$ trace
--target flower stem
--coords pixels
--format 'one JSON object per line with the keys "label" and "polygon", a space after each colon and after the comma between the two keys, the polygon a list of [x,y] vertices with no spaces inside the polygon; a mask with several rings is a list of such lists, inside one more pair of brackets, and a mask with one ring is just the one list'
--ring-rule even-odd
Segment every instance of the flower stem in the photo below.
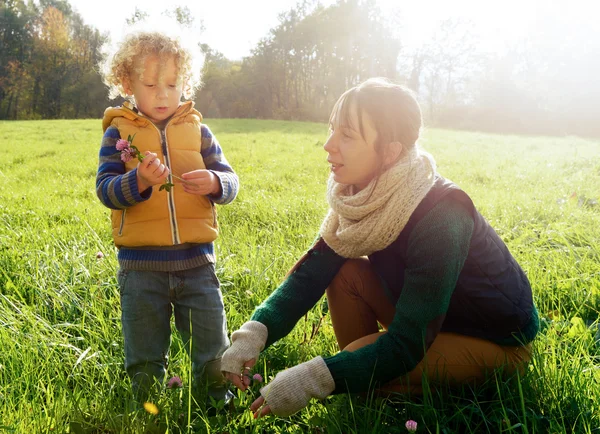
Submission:
{"label": "flower stem", "polygon": [[173,174],[171,174],[172,177],[186,184],[193,185],[193,183],[183,179],[180,177]]}

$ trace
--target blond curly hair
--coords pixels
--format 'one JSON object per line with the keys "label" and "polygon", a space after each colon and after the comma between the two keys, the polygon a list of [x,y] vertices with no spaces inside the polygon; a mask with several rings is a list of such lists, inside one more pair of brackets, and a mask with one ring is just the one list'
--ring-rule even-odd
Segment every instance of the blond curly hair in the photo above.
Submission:
{"label": "blond curly hair", "polygon": [[154,55],[162,59],[173,56],[178,73],[179,80],[184,83],[183,92],[183,98],[190,99],[201,83],[202,55],[194,56],[192,51],[193,47],[186,47],[180,38],[169,36],[163,33],[150,31],[142,31],[135,33],[128,34],[116,48],[107,52],[105,58],[100,64],[100,72],[104,82],[109,90],[109,98],[113,99],[119,96],[132,99],[134,98],[126,94],[123,86],[123,82],[136,74],[142,75],[143,71],[138,65],[143,65],[145,60],[149,56]]}

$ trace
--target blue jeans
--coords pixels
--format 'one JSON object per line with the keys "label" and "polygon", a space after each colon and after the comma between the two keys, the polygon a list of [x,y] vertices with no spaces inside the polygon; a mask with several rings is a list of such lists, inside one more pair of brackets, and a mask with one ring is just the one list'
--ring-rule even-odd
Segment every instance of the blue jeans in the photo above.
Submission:
{"label": "blue jeans", "polygon": [[153,387],[161,384],[165,376],[171,333],[170,318],[174,310],[175,324],[191,360],[195,391],[206,388],[209,396],[219,400],[231,397],[220,370],[220,357],[229,345],[223,300],[218,279],[215,273],[214,264],[209,263],[202,266],[188,270],[173,272],[162,272],[127,270],[119,270],[118,275],[122,313],[122,324],[125,346],[125,368],[132,382],[133,392],[137,399],[143,402],[147,398]]}

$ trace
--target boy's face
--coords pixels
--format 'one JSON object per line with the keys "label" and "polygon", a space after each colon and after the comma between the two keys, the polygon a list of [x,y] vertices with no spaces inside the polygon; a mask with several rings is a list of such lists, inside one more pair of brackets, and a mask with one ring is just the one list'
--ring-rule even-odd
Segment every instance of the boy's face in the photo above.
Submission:
{"label": "boy's face", "polygon": [[183,85],[177,74],[177,69],[173,55],[163,60],[155,55],[150,55],[141,61],[135,61],[134,70],[142,73],[133,72],[129,80],[124,81],[123,86],[126,93],[134,96],[137,108],[144,115],[155,123],[165,120],[175,113],[180,103]]}

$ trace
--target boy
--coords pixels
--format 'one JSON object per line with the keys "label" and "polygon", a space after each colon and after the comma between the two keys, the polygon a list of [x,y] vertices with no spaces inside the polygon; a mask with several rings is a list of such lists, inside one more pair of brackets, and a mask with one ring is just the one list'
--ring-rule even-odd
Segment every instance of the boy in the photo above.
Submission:
{"label": "boy", "polygon": [[[153,384],[164,379],[170,340],[170,320],[173,310],[176,325],[191,359],[195,386],[207,386],[210,397],[227,402],[232,395],[226,387],[220,372],[220,357],[229,344],[223,300],[215,270],[214,241],[219,233],[214,204],[227,204],[237,196],[239,179],[226,160],[220,146],[191,101],[181,103],[182,96],[190,98],[199,80],[200,67],[194,64],[193,51],[183,46],[181,41],[158,32],[140,32],[126,37],[118,48],[103,64],[103,77],[113,97],[119,94],[130,100],[120,107],[106,109],[103,121],[103,135],[95,190],[103,204],[112,209],[112,235],[117,248],[119,265],[118,282],[120,287],[126,370],[131,379],[134,393],[139,402],[146,400]],[[139,158],[132,158],[131,150],[139,150]]]}

